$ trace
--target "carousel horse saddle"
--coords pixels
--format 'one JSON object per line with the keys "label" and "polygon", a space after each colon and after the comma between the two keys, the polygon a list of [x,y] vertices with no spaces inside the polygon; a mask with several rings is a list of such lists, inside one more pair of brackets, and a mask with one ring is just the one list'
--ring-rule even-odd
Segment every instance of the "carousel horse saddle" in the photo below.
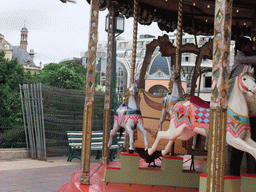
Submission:
{"label": "carousel horse saddle", "polygon": [[200,98],[196,96],[190,96],[190,101],[191,103],[206,109],[210,109],[210,102],[205,101]]}
{"label": "carousel horse saddle", "polygon": [[127,108],[127,109],[124,113],[124,115],[141,115],[141,113],[140,109],[135,109]]}

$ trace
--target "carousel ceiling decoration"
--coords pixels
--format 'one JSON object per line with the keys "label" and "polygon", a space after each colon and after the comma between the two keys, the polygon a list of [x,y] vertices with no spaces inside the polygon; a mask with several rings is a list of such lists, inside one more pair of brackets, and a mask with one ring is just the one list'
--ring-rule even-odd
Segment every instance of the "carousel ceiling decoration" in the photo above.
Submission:
{"label": "carousel ceiling decoration", "polygon": [[[138,22],[143,25],[149,25],[153,22],[157,22],[159,28],[164,31],[169,32],[173,32],[177,28],[178,8],[179,0],[138,0]],[[197,35],[213,35],[214,22],[214,18],[215,0],[185,0],[183,4],[183,29],[185,33],[193,34],[193,22],[195,26],[195,30]],[[250,0],[233,0],[233,7],[232,30],[232,40],[236,34],[240,36],[243,35],[251,36],[251,28],[253,24],[252,17],[253,19],[254,10],[256,10],[256,1]],[[134,0],[101,0],[101,4],[100,9],[105,10],[111,2],[114,3],[116,11],[122,13],[127,18],[133,17],[133,4]]]}

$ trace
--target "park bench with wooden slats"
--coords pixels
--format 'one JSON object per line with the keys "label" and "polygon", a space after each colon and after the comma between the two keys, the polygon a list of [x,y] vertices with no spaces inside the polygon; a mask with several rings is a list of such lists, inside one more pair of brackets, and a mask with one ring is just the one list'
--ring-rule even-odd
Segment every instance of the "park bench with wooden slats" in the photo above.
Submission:
{"label": "park bench with wooden slats", "polygon": [[[69,153],[67,161],[72,161],[73,158],[76,158],[81,160],[81,158],[80,156],[76,156],[73,154],[77,151],[81,151],[82,147],[82,131],[67,131],[68,140],[69,146]],[[96,159],[98,159],[101,157],[102,153],[103,133],[102,131],[92,131],[91,148],[92,151],[97,151]],[[110,149],[110,161],[113,161],[115,158],[115,149],[119,149],[124,143],[124,138],[125,138],[122,134],[122,136],[116,143],[118,144],[112,144],[112,145]],[[114,140],[113,143],[115,142]]]}

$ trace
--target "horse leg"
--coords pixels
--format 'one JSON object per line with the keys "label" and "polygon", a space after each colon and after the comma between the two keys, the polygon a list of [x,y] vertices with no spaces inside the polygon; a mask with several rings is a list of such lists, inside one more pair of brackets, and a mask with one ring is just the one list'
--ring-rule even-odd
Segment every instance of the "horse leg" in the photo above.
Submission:
{"label": "horse leg", "polygon": [[166,146],[164,150],[161,151],[163,157],[164,156],[169,152],[169,151],[171,147],[175,140],[175,139],[171,140],[170,140]]}
{"label": "horse leg", "polygon": [[168,131],[158,131],[156,139],[154,143],[151,148],[148,149],[148,154],[151,155],[156,151],[157,147],[158,146],[160,141],[166,137],[163,137],[167,134],[164,134]]}
{"label": "horse leg", "polygon": [[[159,143],[162,139],[166,139],[169,140],[169,143],[168,143],[170,146],[165,146],[167,147],[166,149],[170,147],[173,143],[176,139],[177,137],[181,136],[183,132],[186,127],[186,124],[183,124],[176,128],[173,121],[171,121],[169,128],[167,131],[159,131],[157,135],[157,137],[154,143],[151,148],[148,149],[148,154],[151,155],[155,152]],[[165,150],[164,152],[166,152]]]}
{"label": "horse leg", "polygon": [[164,109],[163,107],[162,112],[160,119],[160,123],[158,129],[158,131],[162,131],[162,125],[166,118],[167,114],[165,107]]}
{"label": "horse leg", "polygon": [[134,142],[133,137],[134,133],[132,129],[132,126],[129,125],[129,120],[126,126],[126,131],[129,136],[129,150],[133,151],[134,149]]}
{"label": "horse leg", "polygon": [[249,138],[244,141],[254,148],[256,148],[256,142],[251,139],[251,137]]}
{"label": "horse leg", "polygon": [[232,134],[228,132],[227,131],[226,139],[228,144],[234,147],[234,148],[250,153],[256,160],[256,148],[253,146],[255,146],[254,142],[250,141],[250,139],[247,139],[247,141],[245,141],[238,137],[239,138],[234,138]]}
{"label": "horse leg", "polygon": [[193,135],[193,140],[192,147],[191,147],[193,151],[196,149],[197,135],[195,135],[194,137]]}
{"label": "horse leg", "polygon": [[118,131],[120,128],[120,127],[117,122],[114,122],[114,124],[113,128],[110,132],[110,136],[109,141],[107,146],[110,148],[112,144],[112,142],[114,135],[116,135]]}
{"label": "horse leg", "polygon": [[123,147],[125,150],[127,146],[128,135],[127,130],[125,133],[125,137]]}
{"label": "horse leg", "polygon": [[142,120],[139,120],[139,124],[138,122],[137,127],[142,135],[143,135],[144,140],[145,150],[149,149],[148,148],[148,144],[147,133],[143,126]]}
{"label": "horse leg", "polygon": [[205,144],[204,151],[208,151],[208,137],[206,137],[205,140]]}

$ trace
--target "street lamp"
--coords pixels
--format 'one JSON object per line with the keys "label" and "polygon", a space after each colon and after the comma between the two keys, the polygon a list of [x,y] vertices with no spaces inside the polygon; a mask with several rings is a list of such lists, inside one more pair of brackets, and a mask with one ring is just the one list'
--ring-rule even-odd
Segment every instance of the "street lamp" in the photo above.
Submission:
{"label": "street lamp", "polygon": [[[116,37],[123,33],[124,31],[125,18],[124,15],[120,14],[121,13],[116,13],[115,16],[115,28],[114,32],[118,35],[115,35],[114,40],[113,59],[113,68],[112,87],[112,108],[113,110],[116,106],[117,101],[116,100]],[[109,14],[106,15],[105,24],[105,31],[108,32],[109,18]]]}
{"label": "street lamp", "polygon": [[[116,36],[115,37],[115,38],[119,35],[124,32],[124,28],[125,18],[123,14],[117,13],[119,14],[115,16],[115,33],[119,34]],[[109,14],[106,15],[105,26],[105,31],[108,32],[109,15]]]}

